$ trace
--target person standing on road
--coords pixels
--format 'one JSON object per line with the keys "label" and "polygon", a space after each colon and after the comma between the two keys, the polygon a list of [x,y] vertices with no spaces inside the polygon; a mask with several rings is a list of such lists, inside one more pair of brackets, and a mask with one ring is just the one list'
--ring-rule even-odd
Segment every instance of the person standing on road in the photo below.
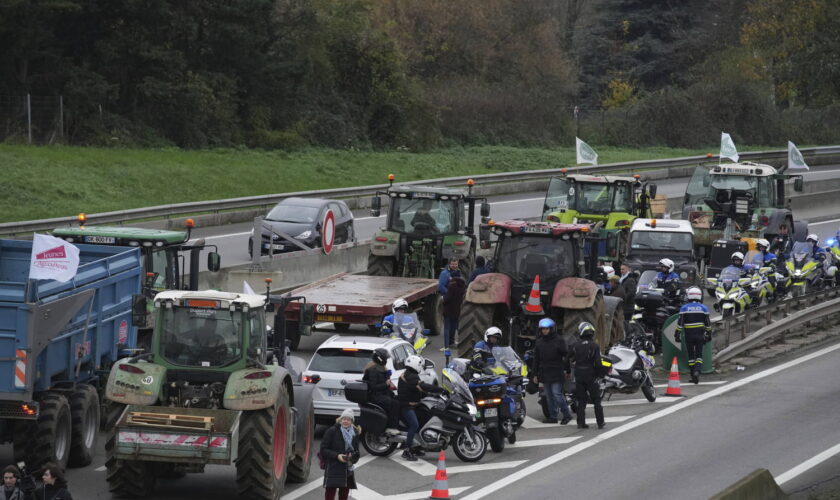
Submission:
{"label": "person standing on road", "polygon": [[619,284],[624,290],[624,302],[623,306],[624,310],[624,317],[626,321],[629,321],[634,313],[636,291],[638,286],[636,275],[628,265],[622,264],[620,267],[621,276],[619,280]]}
{"label": "person standing on road", "polygon": [[4,483],[3,494],[0,498],[0,500],[24,500],[24,495],[17,484],[21,474],[19,469],[14,465],[8,465],[3,471],[3,477]]}
{"label": "person standing on road", "polygon": [[476,267],[470,274],[469,278],[468,283],[471,283],[477,276],[491,272],[485,258],[479,255],[480,256],[476,256],[475,263]]}
{"label": "person standing on road", "polygon": [[395,400],[393,392],[396,388],[390,379],[391,371],[386,368],[387,361],[390,356],[389,352],[383,348],[376,348],[372,355],[372,360],[366,367],[362,378],[368,385],[369,400],[387,411],[388,419],[385,430],[389,434],[399,434],[398,426],[400,410],[398,402]]}
{"label": "person standing on road", "polygon": [[37,488],[32,495],[32,500],[73,500],[68,488],[67,482],[64,476],[63,471],[57,464],[50,462],[43,466],[43,471],[42,478],[43,484]]}
{"label": "person standing on road", "polygon": [[407,429],[406,438],[402,458],[409,461],[416,461],[417,457],[425,454],[422,448],[412,449],[414,436],[419,428],[419,424],[415,410],[425,393],[433,392],[438,393],[445,389],[421,381],[419,375],[424,369],[425,362],[422,357],[415,355],[409,355],[404,362],[406,368],[400,378],[398,384],[398,397],[401,407],[402,417]]}
{"label": "person standing on road", "polygon": [[466,292],[466,283],[462,277],[460,270],[456,270],[450,271],[450,280],[448,284],[446,293],[443,298],[444,340],[444,347],[440,350],[445,350],[450,347],[456,336],[461,308]]}
{"label": "person standing on road", "polygon": [[697,384],[702,370],[703,359],[702,350],[705,343],[711,341],[711,329],[710,314],[707,306],[701,303],[703,294],[699,288],[692,287],[687,290],[688,303],[682,306],[680,310],[675,336],[675,340],[679,343],[684,333],[687,349],[687,353],[692,382]]}
{"label": "person standing on road", "polygon": [[772,243],[770,250],[777,255],[780,261],[784,261],[788,258],[793,245],[793,241],[789,234],[789,228],[785,223],[779,225],[779,231]]}
{"label": "person standing on road", "polygon": [[548,409],[548,417],[542,422],[547,423],[558,423],[558,408],[562,414],[561,425],[565,425],[573,419],[564,394],[565,371],[568,371],[567,350],[565,340],[556,332],[554,320],[544,317],[538,324],[540,335],[536,341],[534,349],[534,369],[536,376],[532,378],[534,383],[543,382],[544,392]]}
{"label": "person standing on road", "polygon": [[446,295],[447,290],[451,275],[453,271],[459,270],[459,260],[456,258],[451,258],[448,263],[448,266],[441,273],[439,277],[438,288],[438,292],[442,297]]}
{"label": "person standing on road", "polygon": [[578,331],[579,339],[572,347],[570,355],[570,361],[574,362],[575,390],[577,405],[577,428],[582,429],[588,428],[585,417],[585,410],[588,400],[593,403],[597,425],[600,430],[605,426],[604,414],[600,398],[600,390],[597,378],[601,361],[600,348],[594,340],[595,328],[589,322],[581,322]]}
{"label": "person standing on road", "polygon": [[339,500],[347,500],[349,496],[349,490],[357,488],[354,475],[354,464],[360,459],[359,442],[359,431],[354,425],[354,415],[352,409],[346,408],[334,424],[325,431],[321,444],[320,453],[326,463],[324,475],[325,500],[334,500],[337,492]]}

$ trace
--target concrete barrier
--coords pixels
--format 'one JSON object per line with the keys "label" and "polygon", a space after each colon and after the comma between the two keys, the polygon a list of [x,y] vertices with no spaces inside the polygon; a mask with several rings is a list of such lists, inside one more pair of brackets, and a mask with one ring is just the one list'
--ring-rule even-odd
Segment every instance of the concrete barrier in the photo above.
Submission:
{"label": "concrete barrier", "polygon": [[710,500],[787,500],[789,497],[778,485],[770,472],[766,469],[758,469],[738,481],[710,498]]}

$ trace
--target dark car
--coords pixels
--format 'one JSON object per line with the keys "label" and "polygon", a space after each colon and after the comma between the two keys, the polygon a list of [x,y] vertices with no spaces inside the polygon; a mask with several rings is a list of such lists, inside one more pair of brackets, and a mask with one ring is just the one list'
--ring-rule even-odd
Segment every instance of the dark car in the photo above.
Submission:
{"label": "dark car", "polygon": [[[335,220],[335,231],[334,244],[338,244],[355,241],[353,218],[352,213],[344,201],[315,198],[294,198],[285,199],[272,208],[264,219],[261,242],[261,254],[268,254],[272,235],[274,246],[274,253],[299,251],[304,249],[292,242],[291,238],[305,246],[311,248],[322,247],[321,232],[321,225],[328,210],[332,210]],[[254,240],[253,230],[248,242],[248,251],[252,256]]]}

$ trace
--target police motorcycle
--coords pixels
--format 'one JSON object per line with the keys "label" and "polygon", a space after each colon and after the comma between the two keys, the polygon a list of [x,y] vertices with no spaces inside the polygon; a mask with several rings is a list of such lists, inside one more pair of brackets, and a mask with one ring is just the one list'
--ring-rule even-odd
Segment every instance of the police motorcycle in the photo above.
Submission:
{"label": "police motorcycle", "polygon": [[713,306],[714,310],[721,313],[724,318],[744,312],[750,305],[752,300],[749,293],[746,288],[752,281],[752,277],[742,277],[742,269],[735,266],[726,266],[717,278],[707,278],[707,281],[710,286],[714,287],[716,300]]}
{"label": "police motorcycle", "polygon": [[791,251],[790,257],[785,264],[787,272],[792,281],[791,286],[791,296],[796,297],[804,295],[822,287],[824,271],[822,263],[812,257],[813,246],[807,242],[795,242]]}
{"label": "police motorcycle", "polygon": [[470,361],[463,358],[455,358],[449,366],[456,371],[464,374],[477,405],[480,415],[479,421],[483,426],[492,450],[497,453],[504,450],[505,440],[512,445],[517,441],[516,431],[521,427],[526,414],[524,385],[527,381],[528,369],[512,347],[495,346],[492,350],[491,356],[482,362]]}
{"label": "police motorcycle", "polygon": [[774,272],[772,267],[765,265],[763,253],[755,250],[751,250],[744,256],[744,263],[751,267],[750,282],[746,287],[751,300],[751,307],[756,308],[767,302],[773,302],[775,299],[775,288],[769,278],[769,273]]}
{"label": "police motorcycle", "polygon": [[680,290],[668,290],[656,287],[654,282],[657,274],[656,270],[648,270],[643,272],[639,278],[635,301],[635,309],[630,321],[632,329],[636,324],[640,326],[651,343],[652,349],[646,351],[652,354],[658,352],[661,347],[661,330],[666,320],[673,315],[678,313],[682,303]]}
{"label": "police motorcycle", "polygon": [[[444,367],[442,374],[441,385],[446,391],[439,394],[430,394],[423,398],[415,409],[420,426],[414,438],[414,446],[420,446],[424,451],[435,452],[444,450],[451,444],[454,452],[463,462],[478,462],[485,454],[487,449],[486,438],[477,423],[478,412],[470,389],[459,374],[453,370]],[[353,382],[345,385],[345,399],[360,405],[360,415],[356,422],[362,429],[360,441],[367,452],[375,456],[388,456],[400,445],[406,442],[406,429],[401,420],[398,434],[386,434],[387,415],[386,411],[368,400],[367,384],[363,382]],[[434,383],[436,377],[432,362],[427,360],[427,369],[419,376],[425,383]]]}
{"label": "police motorcycle", "polygon": [[391,320],[382,326],[381,331],[381,336],[387,336],[393,339],[398,338],[405,340],[412,344],[416,353],[420,356],[429,343],[428,337],[430,330],[424,328],[416,312],[407,312],[395,311]]}
{"label": "police motorcycle", "polygon": [[602,365],[607,366],[611,364],[599,382],[603,393],[610,394],[614,393],[633,394],[641,390],[646,399],[650,402],[655,402],[656,396],[652,377],[650,372],[655,365],[654,357],[646,352],[647,339],[642,336],[628,337],[612,346],[606,355],[607,359],[602,361]]}
{"label": "police motorcycle", "polygon": [[840,286],[840,272],[838,272],[838,268],[840,268],[840,231],[838,231],[834,238],[829,238],[826,242],[826,246],[825,250],[827,255],[827,264],[829,267],[829,272],[834,278],[833,283],[828,283],[832,286]]}

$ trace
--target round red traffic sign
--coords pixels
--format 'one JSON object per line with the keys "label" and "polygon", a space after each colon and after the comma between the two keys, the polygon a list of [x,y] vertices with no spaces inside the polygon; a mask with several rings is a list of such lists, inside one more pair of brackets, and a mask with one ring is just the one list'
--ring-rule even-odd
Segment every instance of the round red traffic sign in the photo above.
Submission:
{"label": "round red traffic sign", "polygon": [[321,229],[322,247],[325,254],[330,254],[334,245],[335,237],[335,218],[332,210],[328,209],[325,214],[322,222]]}

